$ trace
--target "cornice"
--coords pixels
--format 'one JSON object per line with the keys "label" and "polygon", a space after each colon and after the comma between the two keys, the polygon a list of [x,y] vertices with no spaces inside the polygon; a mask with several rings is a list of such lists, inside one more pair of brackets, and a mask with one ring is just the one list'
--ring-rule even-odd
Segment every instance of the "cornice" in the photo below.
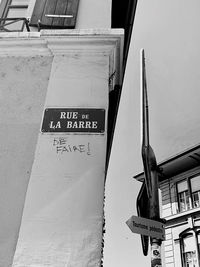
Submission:
{"label": "cornice", "polygon": [[0,33],[0,56],[3,57],[21,57],[34,56],[38,55],[47,56],[51,55],[51,52],[48,47],[47,44],[46,40],[45,40],[41,38],[41,34],[38,32],[7,32],[9,33],[2,32],[4,33]]}
{"label": "cornice", "polygon": [[191,209],[187,211],[182,212],[168,216],[163,219],[165,219],[167,224],[169,224],[170,223],[178,220],[179,222],[179,220],[184,222],[187,217],[194,216],[198,216],[199,218],[200,213],[200,209],[199,207],[197,208]]}
{"label": "cornice", "polygon": [[54,56],[78,53],[93,56],[95,55],[108,56],[110,63],[110,76],[114,73],[113,78],[113,84],[121,84],[122,80],[122,61],[123,53],[124,29],[80,29],[82,30],[75,29],[71,30],[43,30],[39,32],[6,32],[0,33],[0,57],[21,56],[34,56],[38,55],[43,56]]}
{"label": "cornice", "polygon": [[115,73],[113,84],[121,84],[122,78],[122,61],[123,53],[124,29],[84,29],[80,30],[76,29],[74,30],[41,30],[41,38],[44,38],[47,42],[49,48],[54,55],[74,54],[75,53],[83,54],[92,56],[95,55],[108,56],[110,61],[110,74]]}

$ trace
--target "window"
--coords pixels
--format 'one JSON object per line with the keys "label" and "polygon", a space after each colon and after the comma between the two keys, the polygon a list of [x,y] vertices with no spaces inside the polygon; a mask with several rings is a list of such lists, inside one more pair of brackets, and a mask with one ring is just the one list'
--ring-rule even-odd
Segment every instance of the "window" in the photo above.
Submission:
{"label": "window", "polygon": [[181,254],[182,258],[182,266],[185,267],[199,267],[199,242],[200,238],[199,231],[199,227],[195,227],[192,229],[188,229],[182,233],[180,235]]}
{"label": "window", "polygon": [[0,30],[3,31],[22,31],[27,29],[28,31],[28,24],[26,18],[26,14],[29,0],[2,0],[0,6],[0,18],[1,16],[0,25]]}
{"label": "window", "polygon": [[192,208],[196,208],[200,207],[200,176],[194,176],[196,177],[189,178],[180,182],[177,183],[177,188],[178,202],[179,210],[180,212],[188,210]]}
{"label": "window", "polygon": [[196,207],[200,207],[200,176],[198,176],[191,179],[191,185],[192,201],[194,209]]}
{"label": "window", "polygon": [[37,26],[45,28],[75,28],[76,19],[78,10],[79,0],[53,0],[55,1],[49,0],[36,0],[32,16],[30,21],[30,25],[35,26]]}
{"label": "window", "polygon": [[195,244],[195,240],[193,234],[191,233],[192,234],[187,234],[183,239],[183,256],[185,267],[196,267],[198,266],[197,257],[197,253]]}
{"label": "window", "polygon": [[177,186],[178,196],[179,210],[181,211],[185,211],[191,208],[189,196],[189,192],[187,182],[186,180],[183,181],[178,183]]}

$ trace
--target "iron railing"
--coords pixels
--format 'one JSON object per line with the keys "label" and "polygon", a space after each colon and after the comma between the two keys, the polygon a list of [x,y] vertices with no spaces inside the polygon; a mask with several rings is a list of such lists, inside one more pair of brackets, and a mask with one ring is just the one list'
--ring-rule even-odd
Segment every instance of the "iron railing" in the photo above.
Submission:
{"label": "iron railing", "polygon": [[[26,28],[26,29],[29,33],[30,31],[29,24],[29,20],[27,18],[21,17],[22,18],[17,17],[15,18],[0,18],[0,32],[11,32],[24,31],[25,26]],[[21,26],[21,29],[16,29],[18,30],[13,29],[9,29],[10,25],[14,24],[20,21],[24,21],[23,22]]]}

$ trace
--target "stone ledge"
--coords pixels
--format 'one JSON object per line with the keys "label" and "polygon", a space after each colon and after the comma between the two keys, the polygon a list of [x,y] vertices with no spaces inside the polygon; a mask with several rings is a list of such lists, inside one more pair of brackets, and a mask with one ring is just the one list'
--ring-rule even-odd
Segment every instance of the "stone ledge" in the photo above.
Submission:
{"label": "stone ledge", "polygon": [[70,29],[62,30],[41,30],[41,37],[48,41],[48,46],[54,55],[61,55],[67,53],[71,51],[80,53],[82,52],[86,54],[104,54],[108,56],[110,61],[110,66],[111,66],[109,75],[115,74],[114,76],[110,90],[112,90],[115,84],[121,85],[122,81],[122,71],[123,53],[124,33],[124,29],[106,29],[101,28],[97,29],[78,29],[68,30]]}
{"label": "stone ledge", "polygon": [[40,32],[0,32],[0,39],[5,38],[40,38],[41,35]]}
{"label": "stone ledge", "polygon": [[89,35],[94,36],[124,36],[124,29],[119,29],[117,28],[113,29],[97,28],[95,29],[72,29],[54,30],[41,30],[41,35],[51,35],[70,36],[84,36]]}
{"label": "stone ledge", "polygon": [[123,39],[124,33],[124,29],[108,29],[101,28],[97,29],[70,29],[50,30],[42,30],[39,32],[0,32],[0,38],[38,38],[42,36],[58,36],[56,35],[63,36],[90,36],[88,35],[95,36],[115,36],[117,35],[122,37]]}
{"label": "stone ledge", "polygon": [[110,65],[110,70],[109,74],[110,76],[114,74],[110,88],[112,90],[115,84],[122,84],[122,67],[123,53],[124,31],[123,29],[75,29],[71,30],[43,30],[39,32],[4,32],[0,33],[0,57],[16,56],[33,56],[37,55],[41,56],[64,55],[70,53],[81,53],[93,55],[96,54],[103,54],[109,57]]}

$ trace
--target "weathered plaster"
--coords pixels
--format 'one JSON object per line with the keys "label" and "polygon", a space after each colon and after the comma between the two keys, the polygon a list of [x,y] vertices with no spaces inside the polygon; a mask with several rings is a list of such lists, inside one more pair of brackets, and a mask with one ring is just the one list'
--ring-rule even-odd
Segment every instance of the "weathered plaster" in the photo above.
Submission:
{"label": "weathered plaster", "polygon": [[[54,107],[75,108],[104,108],[107,116],[108,106],[108,92],[113,89],[109,85],[109,77],[115,70],[116,76],[112,85],[121,83],[121,67],[123,31],[117,30],[77,30],[73,31],[43,31],[39,33],[5,33],[0,35],[1,81],[1,117],[3,130],[0,143],[2,156],[1,195],[2,199],[0,209],[2,224],[0,228],[0,235],[4,241],[0,243],[2,256],[0,266],[4,267],[11,266],[19,267],[38,266],[67,267],[99,266],[101,257],[101,249],[102,233],[106,143],[107,136],[106,129],[104,134],[47,134],[39,133],[44,108]],[[56,153],[55,139],[64,138],[69,145],[77,145],[81,144],[88,148],[84,153]],[[31,177],[29,181],[37,137],[38,137],[37,147]],[[11,263],[17,240],[18,240],[13,266]],[[29,183],[28,190],[26,195],[28,181]],[[22,210],[23,217],[21,222]]]}
{"label": "weathered plaster", "polygon": [[45,49],[45,53],[38,49],[38,40],[35,46],[35,39],[29,39],[26,35],[20,40],[13,35],[0,34],[0,120],[1,124],[0,139],[0,227],[0,266],[3,267],[11,266],[19,231],[26,192],[28,184],[32,166],[41,118],[52,61],[52,57],[47,48]]}

